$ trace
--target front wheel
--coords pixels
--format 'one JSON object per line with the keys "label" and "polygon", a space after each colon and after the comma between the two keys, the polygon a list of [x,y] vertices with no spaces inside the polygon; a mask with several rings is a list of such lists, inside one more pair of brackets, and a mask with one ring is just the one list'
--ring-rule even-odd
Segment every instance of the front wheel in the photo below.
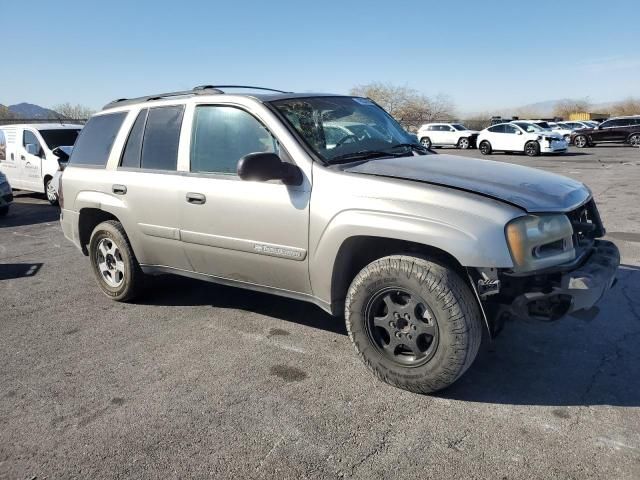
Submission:
{"label": "front wheel", "polygon": [[48,178],[45,182],[45,191],[47,199],[51,205],[58,205],[59,199],[57,191],[53,184],[52,178]]}
{"label": "front wheel", "polygon": [[530,141],[525,144],[524,151],[525,154],[530,157],[538,156],[540,153],[540,146],[538,142],[536,141]]}
{"label": "front wheel", "polygon": [[467,149],[470,147],[470,143],[468,138],[460,138],[457,144],[457,148],[462,149]]}
{"label": "front wheel", "polygon": [[636,147],[640,147],[640,134],[634,134],[629,138],[629,142],[631,146]]}
{"label": "front wheel", "polygon": [[488,155],[492,153],[492,148],[489,142],[485,140],[481,142],[479,146],[480,152],[484,155]]}
{"label": "front wheel", "polygon": [[127,237],[123,227],[119,222],[111,220],[99,224],[92,233],[89,246],[89,254],[93,271],[100,287],[105,294],[116,301],[125,301],[133,299],[140,289],[144,274],[141,270]]}
{"label": "front wheel", "polygon": [[584,148],[588,146],[589,142],[588,143],[588,138],[584,135],[579,135],[574,138],[574,145],[579,148]]}
{"label": "front wheel", "polygon": [[469,287],[458,273],[445,264],[431,259],[409,256],[394,255],[379,259],[366,266],[354,279],[348,291],[345,306],[345,319],[350,338],[362,361],[380,379],[394,386],[418,393],[429,393],[443,389],[455,382],[469,367],[477,355],[481,340],[481,318],[478,304]]}
{"label": "front wheel", "polygon": [[430,149],[431,149],[432,143],[429,137],[424,137],[420,139],[420,142],[425,148]]}

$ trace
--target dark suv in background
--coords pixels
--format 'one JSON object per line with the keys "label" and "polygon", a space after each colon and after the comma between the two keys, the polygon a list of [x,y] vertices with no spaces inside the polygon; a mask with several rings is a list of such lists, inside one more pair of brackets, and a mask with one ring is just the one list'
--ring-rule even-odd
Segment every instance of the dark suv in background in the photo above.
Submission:
{"label": "dark suv in background", "polygon": [[571,143],[580,148],[589,146],[593,146],[598,143],[626,143],[632,146],[640,147],[640,116],[634,116],[630,117],[622,117],[612,118],[603,122],[595,128],[578,129],[571,134]]}

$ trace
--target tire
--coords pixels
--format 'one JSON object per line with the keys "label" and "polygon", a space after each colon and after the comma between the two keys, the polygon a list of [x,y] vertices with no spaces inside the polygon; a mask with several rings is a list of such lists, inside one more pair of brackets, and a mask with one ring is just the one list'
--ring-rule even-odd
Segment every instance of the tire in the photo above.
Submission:
{"label": "tire", "polygon": [[484,155],[488,155],[492,153],[492,149],[491,144],[487,141],[485,140],[480,143],[479,148],[480,152]]}
{"label": "tire", "polygon": [[640,147],[640,134],[633,134],[629,139],[629,144],[634,147]]}
{"label": "tire", "polygon": [[9,211],[9,207],[7,204],[6,206],[0,207],[0,217],[3,217],[7,215]]}
{"label": "tire", "polygon": [[524,152],[527,156],[532,157],[538,156],[540,153],[540,146],[538,142],[536,141],[530,141],[525,144],[524,148]]}
{"label": "tire", "polygon": [[44,184],[45,190],[45,194],[48,200],[51,205],[58,205],[59,201],[58,194],[54,187],[52,183],[52,178],[48,177]]}
{"label": "tire", "polygon": [[89,247],[89,256],[93,272],[101,289],[106,295],[114,300],[123,302],[133,299],[139,293],[144,275],[137,261],[123,227],[119,222],[112,220],[101,223],[92,231]]}
{"label": "tire", "polygon": [[580,148],[584,148],[589,146],[589,142],[587,137],[584,135],[578,135],[574,137],[574,141],[573,142],[576,147]]}
{"label": "tire", "polygon": [[481,315],[474,295],[464,280],[448,266],[435,260],[410,256],[395,255],[379,259],[366,266],[354,279],[348,291],[345,304],[345,317],[347,330],[357,353],[368,368],[381,380],[394,386],[417,393],[430,393],[446,388],[457,380],[470,367],[478,352],[482,335]]}
{"label": "tire", "polygon": [[432,143],[429,137],[424,137],[420,139],[420,142],[425,148],[430,149],[431,149],[432,145]]}
{"label": "tire", "polygon": [[470,148],[470,143],[468,138],[464,137],[463,137],[458,140],[457,147],[459,149],[466,149]]}

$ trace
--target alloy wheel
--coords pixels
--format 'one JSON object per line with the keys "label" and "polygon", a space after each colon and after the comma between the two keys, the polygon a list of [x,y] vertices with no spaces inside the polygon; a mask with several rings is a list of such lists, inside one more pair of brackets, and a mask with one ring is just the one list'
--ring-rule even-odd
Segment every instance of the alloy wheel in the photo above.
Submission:
{"label": "alloy wheel", "polygon": [[416,367],[427,363],[434,355],[438,345],[439,335],[437,319],[432,310],[424,299],[414,293],[402,288],[388,288],[380,291],[371,297],[366,309],[366,315],[367,333],[372,344],[383,356],[400,365],[410,367]]}
{"label": "alloy wheel", "polygon": [[458,145],[460,149],[467,149],[469,146],[469,140],[465,138],[463,138],[459,140]]}
{"label": "alloy wheel", "polygon": [[587,140],[585,136],[581,135],[579,135],[574,139],[574,143],[577,147],[582,148],[586,146],[587,144]]}
{"label": "alloy wheel", "polygon": [[49,202],[54,203],[57,201],[58,197],[57,193],[55,189],[51,180],[49,180],[46,185],[46,195]]}
{"label": "alloy wheel", "polygon": [[104,238],[99,241],[96,251],[96,263],[102,278],[109,287],[118,288],[124,282],[125,274],[125,265],[120,250],[113,240],[109,238]]}
{"label": "alloy wheel", "polygon": [[631,146],[638,147],[640,147],[640,135],[634,135],[630,138],[630,142]]}

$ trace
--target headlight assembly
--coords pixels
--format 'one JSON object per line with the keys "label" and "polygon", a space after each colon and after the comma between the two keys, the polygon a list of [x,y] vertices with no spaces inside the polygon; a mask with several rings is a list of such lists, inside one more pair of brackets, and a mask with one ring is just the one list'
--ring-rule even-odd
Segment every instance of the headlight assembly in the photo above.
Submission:
{"label": "headlight assembly", "polygon": [[507,240],[514,265],[514,272],[526,272],[543,269],[573,260],[576,256],[572,238],[573,228],[567,216],[562,214],[540,215],[530,215],[517,218],[508,223],[505,230]]}

